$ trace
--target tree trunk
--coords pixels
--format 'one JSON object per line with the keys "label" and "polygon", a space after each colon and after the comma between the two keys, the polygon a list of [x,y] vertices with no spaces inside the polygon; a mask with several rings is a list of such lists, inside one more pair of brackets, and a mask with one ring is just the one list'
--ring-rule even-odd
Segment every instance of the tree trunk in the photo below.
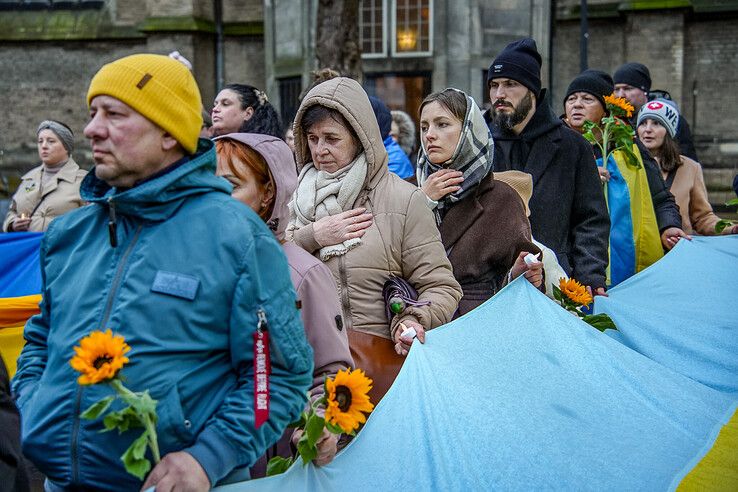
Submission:
{"label": "tree trunk", "polygon": [[361,83],[363,78],[361,58],[361,50],[359,42],[359,0],[319,0],[317,15],[316,46],[316,55],[319,68],[330,68],[337,71],[343,76],[354,78]]}

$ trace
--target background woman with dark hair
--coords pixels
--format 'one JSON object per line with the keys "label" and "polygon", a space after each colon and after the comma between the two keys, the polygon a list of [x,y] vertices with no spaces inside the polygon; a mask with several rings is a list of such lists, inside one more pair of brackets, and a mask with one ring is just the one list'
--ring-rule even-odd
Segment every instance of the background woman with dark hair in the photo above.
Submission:
{"label": "background woman with dark hair", "polygon": [[269,102],[266,93],[250,85],[238,84],[228,84],[219,93],[215,99],[211,113],[212,117],[211,131],[213,136],[223,135],[236,132],[264,134],[282,138],[284,134],[277,112]]}
{"label": "background woman with dark hair", "polygon": [[[720,219],[713,211],[708,199],[702,171],[700,164],[680,153],[680,146],[674,139],[679,119],[679,112],[673,102],[665,99],[656,99],[643,106],[638,114],[637,123],[638,137],[658,163],[667,187],[675,197],[682,218],[682,228],[687,234],[696,233],[702,235],[716,235],[715,226]],[[738,224],[724,229],[722,234],[738,234]]]}

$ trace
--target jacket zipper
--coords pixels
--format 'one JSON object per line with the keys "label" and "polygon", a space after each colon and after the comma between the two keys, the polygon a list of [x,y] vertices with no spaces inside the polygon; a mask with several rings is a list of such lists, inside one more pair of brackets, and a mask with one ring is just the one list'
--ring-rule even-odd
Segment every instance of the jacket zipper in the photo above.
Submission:
{"label": "jacket zipper", "polygon": [[348,287],[345,263],[345,255],[341,255],[339,258],[339,274],[341,281],[341,299],[343,310],[344,322],[347,329],[353,329],[353,325],[352,321],[351,312],[350,300],[348,292]]}
{"label": "jacket zipper", "polygon": [[[143,226],[139,224],[130,243],[120,260],[113,282],[109,291],[105,309],[100,326],[100,330],[104,330],[111,312],[114,300],[114,295],[117,291],[121,281],[122,273],[128,258],[137,241]],[[79,480],[78,447],[78,439],[80,423],[80,409],[82,397],[82,389],[78,384],[76,395],[74,410],[74,418],[72,434],[72,483],[77,484]],[[110,198],[108,202],[111,211],[109,227],[111,246],[115,248],[117,245],[117,236],[115,235],[117,224],[115,218],[114,206]]]}
{"label": "jacket zipper", "polygon": [[78,458],[78,450],[77,452],[78,444],[78,437],[80,422],[80,410],[82,394],[82,388],[77,384],[74,408],[74,417],[72,435],[72,445],[71,449],[72,457],[72,483],[75,484],[79,481]]}
{"label": "jacket zipper", "polygon": [[136,230],[132,239],[129,245],[120,260],[117,271],[109,292],[105,310],[103,316],[99,329],[104,330],[110,314],[114,300],[114,296],[120,284],[122,273],[128,258],[133,248],[137,242],[138,238],[143,227],[143,225],[139,225]]}

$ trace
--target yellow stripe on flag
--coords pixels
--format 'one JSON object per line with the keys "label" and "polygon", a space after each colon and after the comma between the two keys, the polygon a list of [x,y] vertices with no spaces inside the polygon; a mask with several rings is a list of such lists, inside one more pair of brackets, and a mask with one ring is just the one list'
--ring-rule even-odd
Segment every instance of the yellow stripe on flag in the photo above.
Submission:
{"label": "yellow stripe on flag", "polygon": [[38,304],[41,300],[41,294],[28,296],[8,298],[0,298],[0,353],[7,367],[10,377],[14,376],[16,369],[16,362],[24,345],[23,332],[27,319],[40,312]]}
{"label": "yellow stripe on flag", "polygon": [[685,477],[677,488],[677,492],[708,491],[738,491],[738,410],[736,410],[731,419],[721,430],[712,448],[690,473]]}

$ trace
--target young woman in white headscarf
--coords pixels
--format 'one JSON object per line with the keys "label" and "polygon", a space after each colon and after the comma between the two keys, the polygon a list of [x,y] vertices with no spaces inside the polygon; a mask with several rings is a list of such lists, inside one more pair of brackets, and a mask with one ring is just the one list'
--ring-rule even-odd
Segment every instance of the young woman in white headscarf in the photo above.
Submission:
{"label": "young woman in white headscarf", "polygon": [[[291,215],[286,236],[322,260],[331,270],[336,281],[352,354],[356,367],[364,370],[375,382],[370,396],[375,403],[389,388],[414,340],[412,328],[419,342],[424,342],[426,331],[450,321],[462,294],[452,272],[431,213],[420,190],[388,171],[388,158],[367,94],[357,82],[351,79],[339,77],[324,82],[311,89],[302,101],[294,122],[296,160],[299,171],[298,186],[291,203]],[[383,300],[383,287],[386,281],[399,276],[418,292],[418,302],[405,305],[402,311],[388,319]]]}
{"label": "young woman in white headscarf", "polygon": [[427,196],[429,205],[433,208],[444,246],[456,277],[463,290],[463,297],[459,305],[458,315],[463,315],[489,299],[514,278],[523,275],[535,286],[540,288],[543,282],[543,266],[540,260],[527,265],[524,259],[530,252],[538,256],[540,249],[532,243],[530,226],[523,201],[516,191],[506,183],[495,180],[492,171],[493,141],[481,112],[473,99],[457,89],[449,88],[425,97],[420,107],[420,126],[421,146],[417,169],[418,184]]}

